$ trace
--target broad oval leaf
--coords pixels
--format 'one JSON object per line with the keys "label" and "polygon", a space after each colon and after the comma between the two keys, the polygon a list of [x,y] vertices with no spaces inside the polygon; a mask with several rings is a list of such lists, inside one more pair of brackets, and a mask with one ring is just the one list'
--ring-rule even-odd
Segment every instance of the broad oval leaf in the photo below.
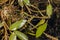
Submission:
{"label": "broad oval leaf", "polygon": [[25,6],[23,4],[23,0],[18,0],[19,5],[22,7]]}
{"label": "broad oval leaf", "polygon": [[53,9],[52,11],[53,8],[51,4],[47,5],[47,7],[46,12],[49,18],[51,17],[52,13]]}
{"label": "broad oval leaf", "polygon": [[46,23],[38,27],[36,33],[36,38],[40,37],[45,30],[46,30],[47,26],[47,21]]}
{"label": "broad oval leaf", "polygon": [[17,38],[16,39],[16,34],[14,32],[10,35],[9,40],[16,40]]}
{"label": "broad oval leaf", "polygon": [[26,5],[30,5],[30,1],[28,0],[23,0]]}
{"label": "broad oval leaf", "polygon": [[28,37],[23,33],[19,31],[14,31],[18,38],[22,40],[28,40]]}
{"label": "broad oval leaf", "polygon": [[45,21],[45,19],[44,19],[40,20],[40,22],[36,25],[38,26],[44,23]]}
{"label": "broad oval leaf", "polygon": [[26,22],[28,20],[21,19],[21,20],[14,23],[10,26],[10,30],[13,30],[11,31],[16,30],[20,28],[23,27],[23,26]]}

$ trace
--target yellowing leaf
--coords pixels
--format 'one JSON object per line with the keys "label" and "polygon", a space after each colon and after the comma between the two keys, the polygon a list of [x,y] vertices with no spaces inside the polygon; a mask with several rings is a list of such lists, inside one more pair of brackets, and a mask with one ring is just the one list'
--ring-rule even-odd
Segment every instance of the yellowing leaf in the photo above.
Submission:
{"label": "yellowing leaf", "polygon": [[19,5],[22,7],[25,6],[23,4],[23,0],[18,0]]}
{"label": "yellowing leaf", "polygon": [[10,30],[17,30],[19,28],[23,27],[23,26],[26,22],[28,20],[25,20],[21,19],[21,20],[14,23],[10,26]]}
{"label": "yellowing leaf", "polygon": [[36,38],[40,37],[45,30],[46,30],[47,26],[47,21],[46,23],[38,27],[36,33]]}
{"label": "yellowing leaf", "polygon": [[23,0],[26,5],[30,5],[30,1],[28,0]]}
{"label": "yellowing leaf", "polygon": [[40,22],[36,25],[38,26],[44,23],[45,21],[45,19],[44,19],[40,20]]}
{"label": "yellowing leaf", "polygon": [[14,31],[18,38],[22,40],[28,40],[28,37],[23,33],[18,31]]}
{"label": "yellowing leaf", "polygon": [[52,8],[53,9],[51,4],[47,5],[47,7],[46,12],[49,18],[50,18],[51,14],[52,16],[52,10],[53,12]]}
{"label": "yellowing leaf", "polygon": [[15,33],[12,33],[9,38],[9,40],[16,40],[16,36]]}

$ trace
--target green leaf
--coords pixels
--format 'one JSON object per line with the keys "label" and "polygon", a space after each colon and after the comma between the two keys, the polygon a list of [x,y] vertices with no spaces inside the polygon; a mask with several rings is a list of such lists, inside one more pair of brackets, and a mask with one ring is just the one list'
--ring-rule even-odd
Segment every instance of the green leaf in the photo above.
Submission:
{"label": "green leaf", "polygon": [[16,30],[19,28],[23,27],[23,26],[26,22],[28,20],[25,20],[21,19],[21,20],[14,23],[10,26],[10,30],[13,30],[11,31]]}
{"label": "green leaf", "polygon": [[30,5],[30,1],[28,0],[23,0],[26,5]]}
{"label": "green leaf", "polygon": [[14,32],[10,35],[9,40],[16,40],[16,34]]}
{"label": "green leaf", "polygon": [[46,30],[47,26],[47,21],[46,23],[38,27],[36,33],[36,38],[40,37],[45,30]]}
{"label": "green leaf", "polygon": [[18,31],[14,31],[18,38],[22,40],[28,40],[28,37],[23,33]]}
{"label": "green leaf", "polygon": [[36,25],[38,26],[44,23],[45,21],[45,19],[44,19],[40,20],[40,22]]}
{"label": "green leaf", "polygon": [[18,0],[19,5],[22,7],[25,6],[23,4],[23,0]]}
{"label": "green leaf", "polygon": [[51,4],[49,4],[48,6],[47,4],[47,8],[46,11],[49,18],[50,18],[50,17],[52,14],[53,9],[52,11],[53,8]]}

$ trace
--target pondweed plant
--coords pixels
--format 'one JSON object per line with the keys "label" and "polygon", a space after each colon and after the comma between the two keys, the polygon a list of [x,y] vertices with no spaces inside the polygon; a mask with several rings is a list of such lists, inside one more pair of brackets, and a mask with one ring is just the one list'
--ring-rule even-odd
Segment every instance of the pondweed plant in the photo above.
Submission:
{"label": "pondweed plant", "polygon": [[[0,0],[0,3],[1,5],[4,4],[4,6],[2,6],[3,8],[1,9],[1,11],[0,11],[0,28],[2,28],[2,30],[0,30],[0,33],[2,33],[3,34],[4,33],[4,35],[2,36],[2,40],[17,40],[20,39],[20,40],[29,40],[28,37],[26,34],[29,34],[36,37],[37,38],[41,37],[42,34],[45,34],[46,36],[49,37],[50,39],[57,39],[58,40],[58,39],[52,36],[49,35],[44,32],[46,30],[47,27],[48,21],[50,19],[53,11],[53,8],[50,2],[49,2],[49,0],[48,0],[48,5],[46,6],[46,15],[43,14],[39,8],[33,5],[30,3],[30,0],[17,0],[20,8],[20,9],[16,8],[13,6],[15,2],[15,0],[7,0],[7,1],[4,0]],[[31,22],[34,18],[38,18],[41,19],[36,25],[34,25]],[[8,4],[6,5],[4,3],[6,3],[6,2],[9,1]],[[22,30],[24,30],[25,29],[25,31],[23,33]],[[32,30],[36,29],[36,32]],[[36,15],[31,15],[36,13]],[[39,17],[38,15],[40,15]],[[7,5],[9,5],[7,6]],[[25,9],[26,8],[26,10]],[[33,13],[33,12],[35,12]],[[28,25],[28,24],[30,24]],[[8,31],[10,31],[8,32]],[[17,37],[19,37],[17,38]],[[47,16],[46,15],[47,15]],[[46,19],[47,19],[47,20]],[[51,37],[51,38],[50,37]],[[0,40],[1,40],[1,39]]]}

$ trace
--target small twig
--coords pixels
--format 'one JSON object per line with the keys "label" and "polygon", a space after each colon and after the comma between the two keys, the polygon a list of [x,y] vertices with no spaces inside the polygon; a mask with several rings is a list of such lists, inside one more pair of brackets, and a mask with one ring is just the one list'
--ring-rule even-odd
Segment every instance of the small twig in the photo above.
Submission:
{"label": "small twig", "polygon": [[30,22],[34,17],[35,19],[35,16],[31,16],[31,18],[27,21]]}
{"label": "small twig", "polygon": [[27,27],[26,23],[22,28],[22,29],[19,30],[21,31]]}
{"label": "small twig", "polygon": [[34,26],[31,22],[30,24],[31,20],[36,16],[31,16],[31,18],[27,21],[30,25]]}
{"label": "small twig", "polygon": [[54,40],[58,40],[58,38],[52,36],[46,33],[44,33],[45,35],[46,36],[51,39]]}
{"label": "small twig", "polygon": [[35,18],[45,19],[49,19],[49,17],[45,16],[44,17],[40,17],[36,16]]}
{"label": "small twig", "polygon": [[31,14],[30,8],[26,5],[25,5],[29,13]]}
{"label": "small twig", "polygon": [[5,21],[3,21],[3,23],[5,31],[4,40],[8,40],[8,38],[7,27]]}
{"label": "small twig", "polygon": [[26,15],[30,17],[32,17],[32,15],[27,14],[29,13],[23,13]]}
{"label": "small twig", "polygon": [[21,11],[22,19],[24,17],[24,13],[23,6]]}
{"label": "small twig", "polygon": [[[9,4],[12,5],[14,2],[14,0],[12,0],[13,1]],[[10,1],[11,1],[11,0],[10,0]]]}
{"label": "small twig", "polygon": [[1,0],[0,2],[0,6],[1,5],[8,1],[9,0]]}
{"label": "small twig", "polygon": [[34,26],[32,23],[28,22],[26,23],[28,23],[32,26]]}
{"label": "small twig", "polygon": [[44,16],[40,10],[36,7],[33,5],[30,6],[38,10],[41,15]]}
{"label": "small twig", "polygon": [[4,36],[3,36],[1,40],[5,39],[4,38]]}
{"label": "small twig", "polygon": [[30,11],[38,13],[40,11],[37,11],[30,9]]}
{"label": "small twig", "polygon": [[49,5],[50,4],[50,0],[48,0]]}
{"label": "small twig", "polygon": [[[30,9],[30,11],[34,12],[39,13],[39,11],[37,11]],[[45,10],[41,10],[42,13],[43,11],[43,13],[47,11]]]}

